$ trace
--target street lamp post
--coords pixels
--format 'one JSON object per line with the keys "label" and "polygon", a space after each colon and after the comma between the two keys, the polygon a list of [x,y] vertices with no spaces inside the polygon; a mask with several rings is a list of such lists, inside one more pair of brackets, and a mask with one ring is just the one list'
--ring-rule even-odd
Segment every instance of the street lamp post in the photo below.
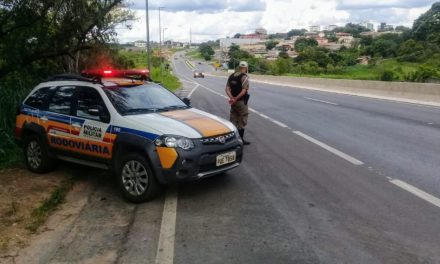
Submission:
{"label": "street lamp post", "polygon": [[161,9],[162,9],[166,8],[162,6],[160,7],[158,7],[159,21],[159,53],[161,57],[161,51],[162,39],[161,34],[162,34],[161,30],[162,32],[161,27]]}
{"label": "street lamp post", "polygon": [[165,47],[165,31],[168,29],[166,28],[162,28],[162,40]]}
{"label": "street lamp post", "polygon": [[150,46],[149,29],[149,7],[148,0],[146,0],[146,27],[147,45],[147,65],[149,72],[150,78],[151,76],[151,57]]}

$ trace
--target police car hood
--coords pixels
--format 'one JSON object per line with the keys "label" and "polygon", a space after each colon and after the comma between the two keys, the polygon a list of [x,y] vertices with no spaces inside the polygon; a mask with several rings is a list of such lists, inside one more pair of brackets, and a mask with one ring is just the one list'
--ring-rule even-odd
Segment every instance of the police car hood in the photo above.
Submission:
{"label": "police car hood", "polygon": [[210,137],[225,134],[234,131],[234,126],[230,122],[211,114],[192,108],[188,109],[138,115],[131,115],[125,116],[126,121],[131,122],[130,126],[139,130],[155,134],[163,135],[163,134],[183,136],[190,138]]}

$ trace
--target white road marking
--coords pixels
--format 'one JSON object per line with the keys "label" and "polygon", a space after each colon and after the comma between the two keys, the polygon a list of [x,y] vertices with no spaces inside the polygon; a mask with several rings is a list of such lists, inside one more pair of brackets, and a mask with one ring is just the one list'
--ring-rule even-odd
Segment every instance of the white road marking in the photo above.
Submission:
{"label": "white road marking", "polygon": [[407,191],[424,200],[438,207],[440,207],[440,199],[413,186],[403,181],[397,179],[393,179],[389,181],[395,185]]}
{"label": "white road marking", "polygon": [[330,146],[303,133],[299,131],[293,131],[293,133],[319,146],[336,155],[346,160],[355,165],[359,166],[364,164],[363,162],[353,157],[349,156],[349,155],[338,150]]}
{"label": "white road marking", "polygon": [[283,128],[287,128],[289,127],[285,124],[274,119],[270,118],[268,119],[273,122],[275,124]]}
{"label": "white road marking", "polygon": [[316,99],[309,97],[303,97],[304,99],[312,101],[319,102],[332,105],[338,106],[338,104],[336,103],[331,102],[322,100]]}
{"label": "white road marking", "polygon": [[264,114],[260,113],[259,114],[260,116],[266,119],[271,119],[269,117]]}
{"label": "white road marking", "polygon": [[198,83],[191,91],[188,95],[188,98],[191,98],[192,95],[197,89],[200,85]]}
{"label": "white road marking", "polygon": [[155,264],[173,264],[174,258],[175,231],[176,222],[177,206],[177,191],[175,187],[171,186],[168,190],[165,199],[163,212],[160,232],[156,257]]}
{"label": "white road marking", "polygon": [[249,108],[249,112],[250,111],[254,113],[259,114],[261,113],[256,110],[252,108]]}

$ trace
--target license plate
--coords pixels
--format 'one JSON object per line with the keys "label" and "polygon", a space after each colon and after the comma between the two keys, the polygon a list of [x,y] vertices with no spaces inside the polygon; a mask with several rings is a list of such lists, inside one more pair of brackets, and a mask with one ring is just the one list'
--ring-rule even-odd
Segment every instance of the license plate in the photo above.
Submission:
{"label": "license plate", "polygon": [[216,158],[216,165],[217,167],[220,166],[234,162],[236,159],[236,152],[234,151],[232,152],[230,152],[219,155]]}

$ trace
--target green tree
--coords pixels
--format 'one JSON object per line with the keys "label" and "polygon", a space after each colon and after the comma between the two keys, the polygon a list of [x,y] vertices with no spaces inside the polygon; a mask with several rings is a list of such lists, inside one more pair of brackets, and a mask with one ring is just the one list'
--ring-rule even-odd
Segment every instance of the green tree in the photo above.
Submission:
{"label": "green tree", "polygon": [[439,23],[440,15],[440,1],[432,5],[431,9],[419,17],[414,23],[412,31],[412,35],[415,40],[422,41],[428,41],[439,45],[440,41],[440,21]]}
{"label": "green tree", "polygon": [[370,31],[369,29],[357,24],[349,23],[342,27],[338,27],[332,31],[335,32],[340,32],[352,34],[355,37],[360,37],[360,33],[362,32],[366,32]]}
{"label": "green tree", "polygon": [[311,38],[298,38],[295,42],[295,51],[300,52],[304,50],[305,48],[310,47],[314,47],[318,46],[318,42],[315,39]]}
{"label": "green tree", "polygon": [[288,32],[287,33],[287,37],[289,37],[289,38],[293,36],[304,36],[307,31],[306,29],[293,29]]}
{"label": "green tree", "polygon": [[280,41],[272,40],[268,40],[266,43],[266,50],[271,50],[276,47],[276,46],[279,42]]}
{"label": "green tree", "polygon": [[299,55],[295,58],[295,62],[299,63],[303,63],[311,61],[313,61],[317,63],[319,67],[323,67],[323,68],[327,67],[328,64],[333,62],[328,55],[326,50],[314,47],[306,47],[303,51],[299,53]]}
{"label": "green tree", "polygon": [[401,44],[398,50],[398,55],[400,56],[407,55],[422,51],[424,48],[423,44],[416,41],[412,39],[406,41]]}
{"label": "green tree", "polygon": [[241,50],[239,46],[237,45],[231,45],[229,49],[228,55],[229,59],[228,65],[230,69],[234,69],[237,67],[238,67],[240,61],[245,60],[252,58],[252,57],[247,51]]}
{"label": "green tree", "polygon": [[19,0],[15,1],[0,1],[0,78],[5,75],[16,70],[33,69],[36,63],[55,59],[67,70],[71,70],[77,55],[77,51],[90,50],[95,46],[115,40],[116,32],[115,28],[122,23],[133,19],[133,13],[124,8],[121,0],[79,0],[73,1],[53,0],[49,1],[29,0]]}
{"label": "green tree", "polygon": [[288,53],[285,51],[280,51],[278,56],[281,58],[288,59],[289,57]]}
{"label": "green tree", "polygon": [[215,53],[210,43],[201,43],[198,49],[200,53],[201,53],[205,60],[209,61],[211,58]]}

